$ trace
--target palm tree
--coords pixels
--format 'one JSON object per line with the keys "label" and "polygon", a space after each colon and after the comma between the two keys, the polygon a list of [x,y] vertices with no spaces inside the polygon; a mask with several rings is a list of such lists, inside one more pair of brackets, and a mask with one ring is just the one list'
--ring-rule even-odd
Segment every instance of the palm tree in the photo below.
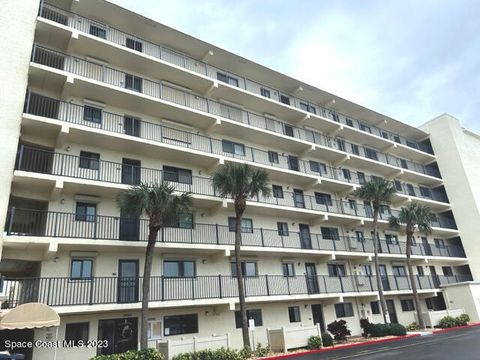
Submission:
{"label": "palm tree", "polygon": [[373,209],[373,222],[374,262],[378,291],[383,315],[385,323],[390,323],[390,319],[383,291],[383,287],[379,269],[379,261],[378,257],[379,249],[378,222],[379,212],[381,204],[387,204],[391,202],[391,199],[396,190],[392,182],[382,178],[375,178],[363,185],[353,193],[353,195],[369,203],[369,204]]}
{"label": "palm tree", "polygon": [[406,252],[407,267],[413,294],[418,321],[418,324],[421,329],[425,329],[425,323],[421,313],[420,302],[412,266],[411,261],[411,249],[413,241],[413,237],[416,230],[424,234],[429,234],[432,230],[430,225],[433,215],[429,207],[413,202],[404,207],[402,207],[397,217],[392,216],[389,221],[391,227],[396,229],[400,227],[400,224],[404,224],[407,237]]}
{"label": "palm tree", "polygon": [[149,185],[145,184],[136,185],[131,187],[127,190],[118,194],[117,199],[118,206],[127,214],[137,216],[145,212],[148,217],[149,225],[148,241],[146,246],[142,290],[142,307],[141,311],[142,319],[141,323],[140,344],[141,349],[145,349],[148,347],[147,338],[148,314],[148,307],[152,261],[154,249],[158,234],[161,229],[167,226],[177,223],[182,215],[191,213],[191,197],[190,193],[183,193],[179,195],[174,194],[175,188],[167,183],[163,182],[162,183]]}
{"label": "palm tree", "polygon": [[216,170],[211,179],[216,192],[220,196],[224,198],[230,198],[234,200],[235,220],[235,258],[241,319],[243,340],[244,346],[250,346],[246,312],[245,294],[240,253],[241,239],[241,229],[242,217],[246,209],[246,201],[260,193],[264,196],[270,196],[270,189],[268,186],[268,173],[264,170],[257,169],[247,164],[228,163]]}

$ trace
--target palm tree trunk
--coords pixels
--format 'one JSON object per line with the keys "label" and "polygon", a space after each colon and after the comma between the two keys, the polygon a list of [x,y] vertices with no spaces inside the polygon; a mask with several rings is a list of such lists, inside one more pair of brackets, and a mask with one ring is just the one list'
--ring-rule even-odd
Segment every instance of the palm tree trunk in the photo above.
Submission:
{"label": "palm tree trunk", "polygon": [[236,215],[235,232],[235,252],[236,272],[237,278],[239,299],[242,330],[243,342],[244,346],[250,346],[250,342],[249,335],[247,319],[245,297],[245,292],[243,276],[241,262],[240,252],[241,240],[241,224],[242,216],[239,214]]}
{"label": "palm tree trunk", "polygon": [[378,230],[377,229],[378,225],[379,207],[374,205],[373,217],[374,247],[374,259],[376,278],[378,291],[379,295],[380,303],[385,323],[390,323],[390,318],[383,291],[383,285],[380,273],[379,260],[378,256],[379,250]]}
{"label": "palm tree trunk", "polygon": [[418,293],[412,266],[411,259],[412,234],[407,233],[406,255],[406,259],[409,276],[413,294],[416,312],[417,312],[418,324],[421,330],[425,328],[425,324],[424,320],[422,316],[420,305],[420,301]]}
{"label": "palm tree trunk", "polygon": [[141,323],[140,340],[140,348],[145,350],[148,346],[148,307],[150,288],[150,283],[152,264],[154,249],[157,237],[159,231],[159,227],[155,226],[149,226],[149,233],[145,256],[144,270],[143,274],[142,293]]}

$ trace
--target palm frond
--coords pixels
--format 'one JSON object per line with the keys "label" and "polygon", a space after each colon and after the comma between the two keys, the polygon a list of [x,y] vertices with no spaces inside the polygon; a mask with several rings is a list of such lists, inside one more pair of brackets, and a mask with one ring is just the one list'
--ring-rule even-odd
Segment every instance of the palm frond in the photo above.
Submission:
{"label": "palm frond", "polygon": [[380,204],[381,203],[390,203],[392,196],[397,192],[392,182],[382,178],[375,178],[368,182],[363,185],[355,191],[353,192],[353,196],[371,202]]}

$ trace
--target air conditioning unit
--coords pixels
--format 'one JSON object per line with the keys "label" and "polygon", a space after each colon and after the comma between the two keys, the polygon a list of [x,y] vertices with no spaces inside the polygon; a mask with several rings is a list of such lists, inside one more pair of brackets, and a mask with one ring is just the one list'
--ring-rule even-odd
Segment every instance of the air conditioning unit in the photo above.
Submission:
{"label": "air conditioning unit", "polygon": [[350,249],[356,249],[358,245],[357,239],[354,237],[349,236],[349,245]]}

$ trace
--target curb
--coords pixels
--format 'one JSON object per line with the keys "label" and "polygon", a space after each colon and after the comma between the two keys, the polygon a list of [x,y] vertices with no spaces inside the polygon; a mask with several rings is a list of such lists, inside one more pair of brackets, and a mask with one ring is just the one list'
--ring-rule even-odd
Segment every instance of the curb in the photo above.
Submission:
{"label": "curb", "polygon": [[433,331],[432,333],[435,334],[449,332],[472,327],[480,326],[480,323],[474,323],[467,325],[463,326],[459,326],[450,328],[434,330]]}
{"label": "curb", "polygon": [[261,360],[269,360],[284,359],[313,354],[317,353],[330,352],[332,351],[346,349],[368,345],[375,344],[390,342],[399,341],[412,338],[418,337],[422,336],[419,334],[410,334],[405,336],[390,338],[375,340],[367,341],[358,343],[354,343],[341,346],[335,346],[327,347],[315,350],[308,350],[301,352],[294,353],[261,358]]}

